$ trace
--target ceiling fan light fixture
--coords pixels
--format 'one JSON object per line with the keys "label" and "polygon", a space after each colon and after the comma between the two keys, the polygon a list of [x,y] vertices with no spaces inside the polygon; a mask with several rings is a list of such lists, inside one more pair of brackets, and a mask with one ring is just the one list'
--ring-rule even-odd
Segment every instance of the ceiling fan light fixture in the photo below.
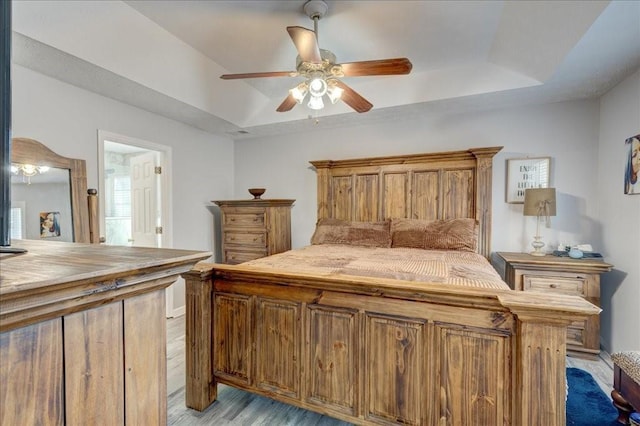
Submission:
{"label": "ceiling fan light fixture", "polygon": [[307,105],[310,109],[316,110],[320,110],[324,108],[324,101],[323,103],[322,98],[323,97],[311,95],[309,101]]}
{"label": "ceiling fan light fixture", "polygon": [[30,164],[15,164],[11,163],[11,171],[14,175],[18,175],[22,174],[24,180],[25,176],[27,179],[26,181],[29,185],[31,182],[30,178],[40,173],[40,174],[48,172],[51,168],[48,166],[38,166]]}
{"label": "ceiling fan light fixture", "polygon": [[328,92],[327,91],[328,86],[326,81],[321,77],[316,77],[310,80],[309,87],[309,93],[314,97],[322,98],[321,97]]}
{"label": "ceiling fan light fixture", "polygon": [[328,96],[332,104],[335,104],[341,97],[344,91],[342,88],[337,85],[337,81],[335,80],[328,80],[327,96]]}
{"label": "ceiling fan light fixture", "polygon": [[304,82],[289,90],[289,91],[291,95],[296,101],[299,105],[302,103],[308,91],[308,86],[306,82]]}

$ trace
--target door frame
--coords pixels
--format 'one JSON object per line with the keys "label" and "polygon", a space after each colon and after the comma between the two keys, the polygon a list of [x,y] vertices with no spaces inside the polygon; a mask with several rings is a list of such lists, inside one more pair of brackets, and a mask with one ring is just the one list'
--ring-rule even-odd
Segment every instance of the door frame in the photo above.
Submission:
{"label": "door frame", "polygon": [[[170,166],[172,163],[172,148],[168,146],[108,131],[98,129],[98,197],[105,192],[104,147],[106,141],[120,143],[158,152],[160,153],[160,166],[162,170],[160,177],[161,222],[163,229],[159,247],[164,248],[172,248],[173,244],[172,171]],[[179,314],[174,312],[173,299],[173,291],[170,285],[166,292],[166,312],[168,317],[172,317]],[[105,208],[104,203],[99,202],[99,213],[100,235],[104,237],[105,223]]]}

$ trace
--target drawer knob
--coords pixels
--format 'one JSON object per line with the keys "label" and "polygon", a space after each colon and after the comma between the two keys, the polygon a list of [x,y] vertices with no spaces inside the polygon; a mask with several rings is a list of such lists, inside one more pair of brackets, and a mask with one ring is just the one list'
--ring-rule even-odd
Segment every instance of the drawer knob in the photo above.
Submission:
{"label": "drawer knob", "polygon": [[550,284],[550,286],[548,287],[553,288],[557,288],[557,285],[555,284]]}

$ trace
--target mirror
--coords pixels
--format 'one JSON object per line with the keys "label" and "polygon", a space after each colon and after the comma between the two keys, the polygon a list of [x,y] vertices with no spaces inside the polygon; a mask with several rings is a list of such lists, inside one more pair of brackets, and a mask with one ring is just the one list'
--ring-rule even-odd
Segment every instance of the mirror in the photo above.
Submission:
{"label": "mirror", "polygon": [[11,147],[12,171],[12,227],[20,221],[22,239],[45,239],[81,242],[98,242],[97,217],[97,198],[95,190],[90,190],[87,202],[86,160],[74,159],[60,156],[36,140],[24,138],[13,138]]}

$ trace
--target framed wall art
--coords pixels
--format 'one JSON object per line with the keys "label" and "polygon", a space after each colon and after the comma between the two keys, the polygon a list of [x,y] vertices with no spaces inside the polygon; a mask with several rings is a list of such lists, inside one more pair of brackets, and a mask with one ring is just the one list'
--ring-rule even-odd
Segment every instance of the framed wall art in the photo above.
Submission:
{"label": "framed wall art", "polygon": [[640,181],[639,177],[640,173],[640,134],[638,134],[625,140],[626,150],[625,172],[624,189],[624,194],[635,195],[640,194]]}
{"label": "framed wall art", "polygon": [[61,235],[60,230],[60,212],[40,212],[40,230],[41,228],[40,236],[41,238],[58,237]]}
{"label": "framed wall art", "polygon": [[524,203],[524,193],[526,188],[545,188],[549,187],[551,157],[537,157],[535,158],[521,158],[507,159],[506,194],[506,203]]}

